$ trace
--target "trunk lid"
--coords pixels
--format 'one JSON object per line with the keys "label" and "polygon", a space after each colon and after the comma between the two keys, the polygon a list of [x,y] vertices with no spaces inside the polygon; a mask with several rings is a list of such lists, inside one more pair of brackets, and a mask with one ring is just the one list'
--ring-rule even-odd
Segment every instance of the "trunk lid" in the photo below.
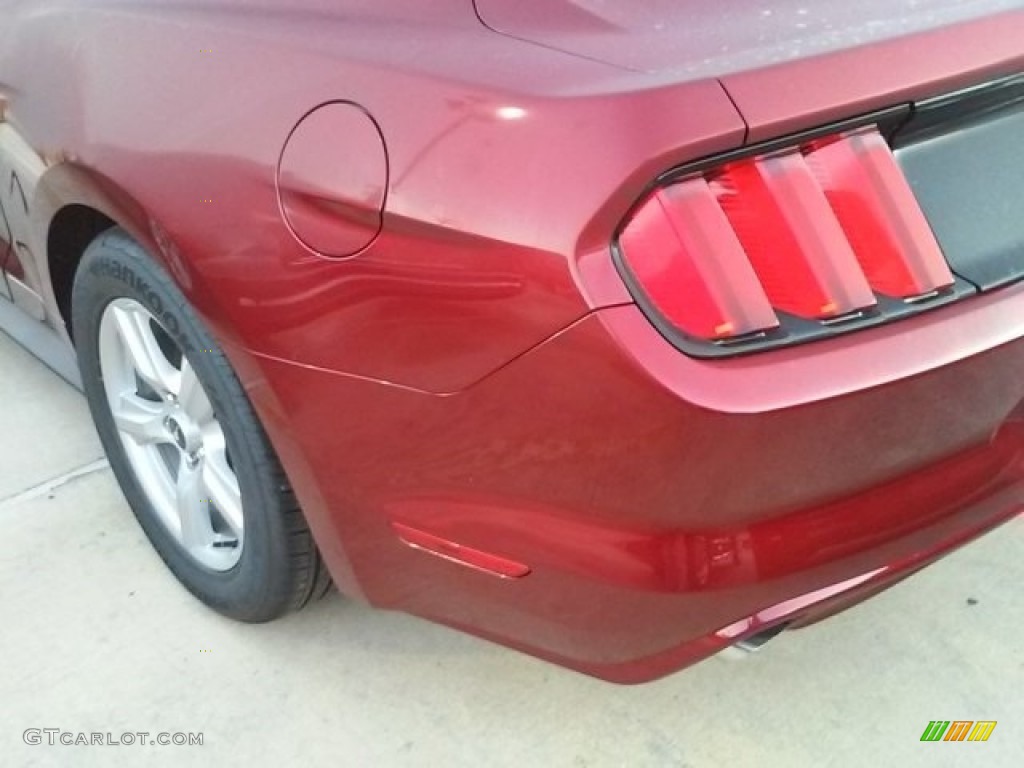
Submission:
{"label": "trunk lid", "polygon": [[479,17],[491,29],[513,37],[637,72],[637,87],[713,77],[722,84],[747,127],[745,143],[754,144],[893,107],[913,105],[911,121],[892,139],[897,157],[954,272],[984,293],[1024,278],[1024,150],[1019,139],[1024,131],[1024,0],[770,0],[724,0],[720,2],[664,0],[475,0]]}
{"label": "trunk lid", "polygon": [[912,34],[1021,7],[1021,0],[794,0],[729,0],[725,2],[654,0],[638,3],[633,0],[474,0],[481,22],[498,33],[631,70],[650,73],[670,73],[675,80],[715,77]]}

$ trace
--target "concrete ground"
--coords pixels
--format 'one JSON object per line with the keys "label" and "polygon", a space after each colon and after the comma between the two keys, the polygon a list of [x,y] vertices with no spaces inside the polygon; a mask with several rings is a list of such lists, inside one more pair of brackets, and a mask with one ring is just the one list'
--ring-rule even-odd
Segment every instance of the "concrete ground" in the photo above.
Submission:
{"label": "concrete ground", "polygon": [[[93,765],[512,766],[1024,766],[1024,599],[1024,520],[1019,518],[866,604],[808,629],[787,633],[760,653],[737,663],[716,658],[656,683],[631,688],[606,684],[418,619],[354,605],[334,594],[305,612],[270,625],[244,626],[215,616],[180,588],[147,544],[106,467],[81,396],[0,333],[0,677],[0,766]],[[23,733],[29,728],[82,732],[203,732],[203,746],[49,746],[24,744]],[[998,724],[988,743],[920,743],[920,735],[933,719],[997,720]]]}

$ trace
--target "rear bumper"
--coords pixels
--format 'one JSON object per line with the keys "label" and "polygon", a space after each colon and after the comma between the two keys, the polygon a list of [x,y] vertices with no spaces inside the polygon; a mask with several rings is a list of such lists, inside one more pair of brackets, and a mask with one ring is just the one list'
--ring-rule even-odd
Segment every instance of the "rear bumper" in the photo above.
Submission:
{"label": "rear bumper", "polygon": [[[509,553],[530,563],[533,571],[528,578],[499,585],[506,593],[485,605],[452,582],[433,595],[409,595],[392,606],[452,625],[601,678],[620,683],[638,683],[664,676],[777,624],[807,624],[863,600],[1024,511],[1024,424],[1006,430],[992,446],[979,447],[873,489],[829,504],[761,520],[747,527],[697,529],[642,533],[605,524],[565,521],[552,511],[521,514],[520,520],[494,521],[507,510],[435,499],[391,510],[399,518],[431,526],[453,540],[473,542],[485,550]],[[435,515],[445,509],[443,524]]]}
{"label": "rear bumper", "polygon": [[[801,626],[832,615],[889,587],[1024,510],[1024,482],[1018,481],[985,499],[945,515],[936,515],[935,524],[910,530],[902,537],[886,540],[875,549],[792,574],[793,580],[779,580],[766,592],[780,599],[706,635],[685,640],[675,647],[653,655],[623,663],[586,670],[600,677],[619,683],[644,682],[670,673],[778,624]],[[822,583],[820,587],[804,591],[810,583]],[[835,580],[848,573],[852,575]]]}
{"label": "rear bumper", "polygon": [[[439,396],[262,358],[250,388],[340,587],[374,603],[438,620],[606,679],[633,683],[664,675],[782,620],[802,622],[873,592],[1011,517],[1024,504],[1024,288],[1018,285],[910,320],[823,343],[719,363],[683,358],[631,305],[596,312],[464,392]],[[395,535],[394,522],[528,566],[528,576],[498,579],[409,547]]]}

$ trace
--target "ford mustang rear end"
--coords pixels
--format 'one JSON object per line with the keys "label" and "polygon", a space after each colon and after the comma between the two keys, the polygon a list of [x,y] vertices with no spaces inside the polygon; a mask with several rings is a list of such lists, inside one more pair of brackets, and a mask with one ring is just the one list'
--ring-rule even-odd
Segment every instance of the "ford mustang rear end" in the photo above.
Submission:
{"label": "ford mustang rear end", "polygon": [[[1016,0],[722,3],[495,0],[420,2],[255,2],[92,4],[67,15],[1,0],[14,19],[0,35],[0,155],[6,272],[0,322],[17,306],[36,326],[8,319],[5,326],[85,389],[111,461],[140,522],[184,585],[213,607],[244,620],[264,620],[305,603],[330,578],[346,596],[437,620],[609,680],[639,683],[738,644],[749,647],[865,598],[1012,517],[1024,507],[1024,11]],[[67,68],[33,66],[41,55]]]}

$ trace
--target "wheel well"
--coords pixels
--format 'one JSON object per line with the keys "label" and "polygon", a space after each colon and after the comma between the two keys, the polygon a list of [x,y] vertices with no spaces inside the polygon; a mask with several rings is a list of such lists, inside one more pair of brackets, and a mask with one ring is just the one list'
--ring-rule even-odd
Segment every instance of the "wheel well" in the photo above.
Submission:
{"label": "wheel well", "polygon": [[68,205],[60,210],[51,222],[47,239],[48,261],[51,283],[60,313],[70,336],[72,332],[71,315],[71,297],[75,273],[86,248],[102,232],[117,224],[98,211],[83,205]]}

